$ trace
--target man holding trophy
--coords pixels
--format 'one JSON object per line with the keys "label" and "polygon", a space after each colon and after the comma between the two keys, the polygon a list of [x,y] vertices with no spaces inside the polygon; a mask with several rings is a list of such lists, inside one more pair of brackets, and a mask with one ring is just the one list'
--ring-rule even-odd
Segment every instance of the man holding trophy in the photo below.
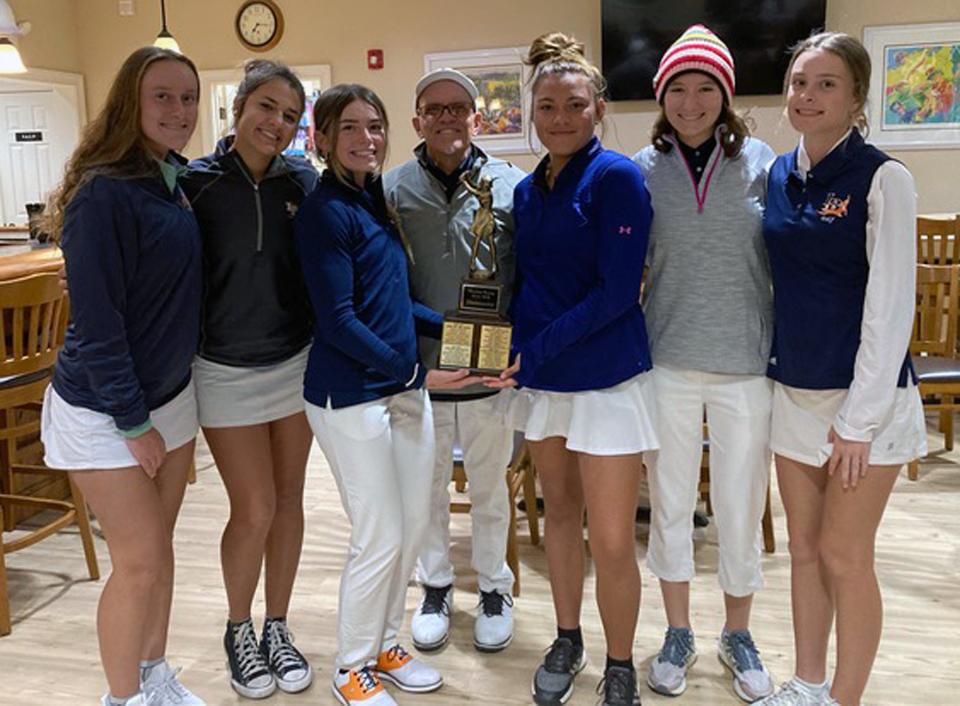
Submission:
{"label": "man holding trophy", "polygon": [[[512,288],[514,269],[512,203],[514,186],[526,175],[505,161],[488,156],[472,142],[482,120],[474,105],[479,92],[470,77],[454,69],[439,69],[426,74],[416,85],[414,128],[423,141],[414,151],[415,158],[389,172],[384,179],[387,199],[396,210],[414,255],[410,276],[413,298],[436,310],[446,312],[443,341],[421,338],[421,359],[435,367],[469,368],[477,372],[498,372],[508,365],[510,329],[504,317]],[[478,574],[479,602],[473,641],[478,651],[502,651],[512,640],[513,628],[511,592],[514,576],[504,560],[510,511],[504,474],[512,454],[513,432],[505,426],[499,396],[512,392],[492,390],[479,385],[462,390],[431,393],[436,434],[436,453],[430,525],[418,559],[417,574],[424,594],[411,623],[414,643],[421,650],[440,649],[448,640],[452,608],[454,571],[449,559],[449,495],[455,439],[459,439],[472,507],[472,565]]]}

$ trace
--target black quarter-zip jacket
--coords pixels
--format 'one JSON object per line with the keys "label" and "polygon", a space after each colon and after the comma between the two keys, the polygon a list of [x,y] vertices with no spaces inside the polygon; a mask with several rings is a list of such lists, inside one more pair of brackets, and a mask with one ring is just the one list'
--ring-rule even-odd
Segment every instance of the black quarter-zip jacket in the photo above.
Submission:
{"label": "black quarter-zip jacket", "polygon": [[254,180],[239,154],[231,149],[232,136],[220,141],[214,154],[192,161],[180,181],[198,219],[203,247],[203,299],[199,355],[206,359],[231,366],[250,367],[274,364],[290,358],[310,343],[312,331],[312,315],[294,240],[293,219],[302,200],[315,188],[319,176],[307,161],[277,156],[259,183]]}

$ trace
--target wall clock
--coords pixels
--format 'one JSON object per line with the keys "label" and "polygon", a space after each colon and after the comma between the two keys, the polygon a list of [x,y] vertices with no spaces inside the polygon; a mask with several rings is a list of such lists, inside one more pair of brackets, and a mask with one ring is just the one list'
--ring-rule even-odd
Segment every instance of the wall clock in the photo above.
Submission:
{"label": "wall clock", "polygon": [[243,45],[253,51],[263,52],[272,48],[278,44],[282,36],[284,26],[282,13],[276,3],[271,0],[248,0],[242,4],[236,15],[235,27],[238,37]]}

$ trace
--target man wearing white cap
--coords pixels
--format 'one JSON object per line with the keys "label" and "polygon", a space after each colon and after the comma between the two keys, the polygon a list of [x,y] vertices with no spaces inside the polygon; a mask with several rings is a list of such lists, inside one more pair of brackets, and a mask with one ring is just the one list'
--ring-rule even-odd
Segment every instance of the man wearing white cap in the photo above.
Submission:
{"label": "man wearing white cap", "polygon": [[[468,272],[474,235],[469,230],[480,202],[459,180],[464,175],[475,184],[484,176],[492,180],[498,279],[504,284],[505,307],[510,298],[514,270],[512,204],[513,188],[526,174],[505,161],[490,157],[472,142],[483,120],[476,108],[477,88],[469,76],[445,67],[425,74],[416,85],[413,127],[423,141],[413,150],[416,157],[385,175],[386,196],[397,211],[414,253],[410,279],[414,298],[441,312],[456,308],[461,280]],[[477,386],[452,393],[431,393],[437,442],[430,526],[418,560],[417,576],[425,592],[411,623],[414,643],[419,650],[440,649],[448,640],[453,597],[454,571],[449,559],[449,495],[455,439],[459,439],[472,507],[472,564],[478,575],[479,602],[474,631],[474,647],[490,653],[504,649],[512,641],[513,629],[511,589],[515,578],[505,560],[510,505],[504,476],[513,449],[513,433],[504,425],[498,396],[511,393]],[[421,337],[421,358],[432,366],[438,362],[439,342]],[[492,268],[490,249],[481,243],[481,265]]]}

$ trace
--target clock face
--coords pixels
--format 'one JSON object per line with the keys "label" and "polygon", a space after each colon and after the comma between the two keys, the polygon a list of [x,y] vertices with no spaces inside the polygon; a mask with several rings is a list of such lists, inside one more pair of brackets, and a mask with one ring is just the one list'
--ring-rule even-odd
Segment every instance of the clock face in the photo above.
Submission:
{"label": "clock face", "polygon": [[238,14],[236,23],[238,35],[242,41],[252,49],[262,50],[272,47],[279,39],[279,35],[282,30],[282,19],[277,8],[268,2],[248,2],[243,6]]}

